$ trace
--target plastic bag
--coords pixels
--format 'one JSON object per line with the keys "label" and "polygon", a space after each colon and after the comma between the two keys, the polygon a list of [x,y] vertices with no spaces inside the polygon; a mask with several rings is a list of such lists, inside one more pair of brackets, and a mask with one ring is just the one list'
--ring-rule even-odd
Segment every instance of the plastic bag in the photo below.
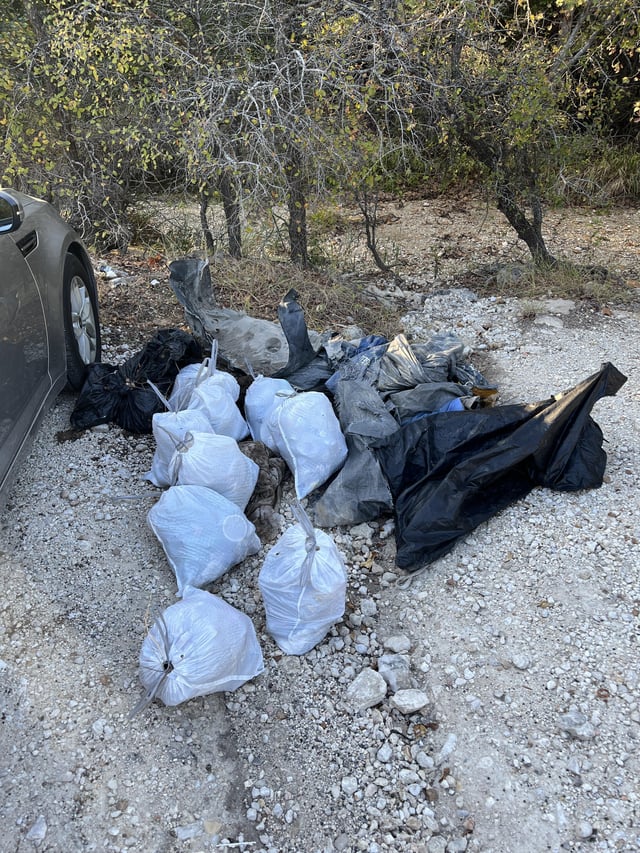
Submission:
{"label": "plastic bag", "polygon": [[172,411],[179,411],[186,408],[195,386],[196,379],[200,373],[206,369],[203,362],[190,364],[181,369],[175,379],[169,400],[170,407]]}
{"label": "plastic bag", "polygon": [[446,406],[454,400],[462,400],[464,408],[472,408],[478,398],[470,395],[468,387],[452,382],[430,382],[421,383],[410,389],[391,393],[388,398],[395,408],[394,413],[401,424],[418,415],[444,410]]}
{"label": "plastic bag", "polygon": [[251,619],[219,598],[205,591],[188,587],[185,591],[183,599],[167,608],[155,623],[143,642],[139,658],[140,678],[146,690],[145,696],[131,714],[137,713],[157,697],[166,705],[173,706],[195,697],[223,691],[232,691],[261,673],[264,668],[263,657]]}
{"label": "plastic bag", "polygon": [[214,376],[206,379],[195,386],[188,404],[188,408],[200,410],[206,414],[212,427],[217,434],[228,436],[239,442],[250,434],[248,426],[231,394]]}
{"label": "plastic bag", "polygon": [[387,438],[399,429],[398,423],[386,408],[380,396],[372,386],[361,380],[340,379],[335,388],[340,425],[346,438],[348,454],[344,465],[326,489],[314,506],[314,522],[322,527],[331,527],[339,525],[353,525],[376,518],[382,513],[391,510],[393,502],[389,486],[371,446],[377,440]]}
{"label": "plastic bag", "polygon": [[245,516],[238,506],[214,491],[203,486],[173,486],[166,491],[149,511],[147,517],[148,524],[160,542],[175,574],[180,595],[186,586],[200,587],[214,581],[230,568],[258,551],[261,546],[253,525]]}
{"label": "plastic bag", "polygon": [[[305,371],[308,359],[313,359],[320,344],[320,336],[315,332],[303,329],[298,311],[293,303],[297,294],[291,291],[284,297],[278,310],[280,325],[217,305],[212,287],[209,262],[194,258],[184,258],[171,262],[170,267],[170,284],[178,300],[184,307],[187,321],[196,334],[203,339],[217,339],[220,347],[220,355],[230,366],[246,373],[249,365],[257,373],[270,376],[292,364],[292,357]],[[302,348],[302,360],[296,355],[299,344]],[[312,345],[310,351],[307,341]]]}
{"label": "plastic bag", "polygon": [[71,415],[71,425],[77,429],[86,429],[99,424],[112,422],[133,433],[150,433],[152,429],[152,415],[164,409],[163,404],[149,384],[149,380],[155,384],[163,394],[169,393],[175,378],[181,368],[189,363],[202,360],[201,346],[191,335],[178,329],[165,329],[158,332],[141,351],[119,366],[100,363],[89,365],[87,377]]}
{"label": "plastic bag", "polygon": [[323,639],[329,630],[344,614],[347,577],[344,561],[333,540],[324,531],[316,530],[300,505],[293,507],[298,523],[287,530],[267,554],[258,578],[266,613],[267,629],[282,650],[288,654],[300,655],[306,653]]}
{"label": "plastic bag", "polygon": [[244,510],[254,490],[259,472],[259,465],[242,453],[236,441],[230,437],[209,432],[188,433],[175,450],[168,469],[171,483],[177,485],[194,485],[205,486],[217,492]]}
{"label": "plastic bag", "polygon": [[187,322],[199,337],[218,340],[220,348],[220,354],[231,367],[245,371],[248,363],[258,372],[265,374],[273,373],[287,363],[288,353],[287,341],[281,327],[274,322],[252,317],[244,313],[217,305],[212,288],[209,262],[191,257],[171,261],[169,283],[180,303],[184,306]]}
{"label": "plastic bag", "polygon": [[399,567],[413,570],[431,562],[451,550],[456,541],[497,512],[525,495],[536,485],[562,490],[592,489],[601,485],[606,463],[602,432],[590,416],[591,407],[602,397],[615,395],[627,378],[608,362],[600,370],[571,389],[542,402],[437,414],[403,426],[377,453],[395,499],[397,554],[396,561]]}
{"label": "plastic bag", "polygon": [[330,402],[324,394],[314,391],[301,393],[286,399],[270,413],[268,424],[277,450],[287,463],[294,476],[295,489],[298,499],[302,499],[328,480],[331,475],[341,468],[347,456],[347,445]]}
{"label": "plastic bag", "polygon": [[229,392],[234,402],[238,401],[240,393],[240,387],[236,378],[231,374],[225,371],[217,369],[218,342],[214,340],[212,344],[210,357],[203,360],[201,364],[191,364],[181,369],[175,380],[172,392],[169,400],[170,408],[175,411],[186,408],[193,392],[197,386],[206,380],[213,380],[213,384],[218,384]]}
{"label": "plastic bag", "polygon": [[158,412],[152,416],[152,429],[156,444],[151,469],[143,476],[159,488],[169,487],[172,483],[169,467],[177,446],[183,441],[188,433],[201,432],[214,432],[205,413],[196,410]]}
{"label": "plastic bag", "polygon": [[294,395],[295,391],[287,380],[268,377],[258,376],[253,381],[246,391],[244,405],[246,418],[253,440],[262,442],[273,451],[277,451],[277,447],[269,426],[269,418],[272,410],[283,402],[286,397]]}
{"label": "plastic bag", "polygon": [[302,308],[297,301],[299,295],[295,289],[290,289],[278,305],[278,317],[288,345],[288,363],[272,376],[279,378],[286,378],[297,390],[321,390],[334,371],[330,365],[326,353],[321,347],[317,352],[310,340]]}

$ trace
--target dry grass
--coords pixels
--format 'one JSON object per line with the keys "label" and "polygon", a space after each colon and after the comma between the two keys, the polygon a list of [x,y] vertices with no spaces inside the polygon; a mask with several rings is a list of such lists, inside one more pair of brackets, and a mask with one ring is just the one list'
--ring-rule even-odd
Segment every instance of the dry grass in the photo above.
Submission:
{"label": "dry grass", "polygon": [[503,279],[496,268],[485,268],[463,273],[461,282],[482,296],[491,296],[518,297],[528,302],[550,298],[561,298],[587,302],[596,307],[607,305],[627,305],[638,301],[638,287],[629,286],[620,276],[610,274],[602,267],[587,267],[563,263],[553,268],[537,268],[532,264],[519,265],[522,273],[516,280],[507,276]]}
{"label": "dry grass", "polygon": [[212,266],[211,272],[215,296],[220,304],[263,319],[277,320],[277,307],[283,296],[292,288],[297,291],[308,328],[320,331],[330,330],[339,331],[346,326],[357,325],[366,333],[392,335],[397,334],[402,311],[385,306],[365,293],[362,280],[335,276],[326,272],[300,269],[286,262],[276,262],[265,259],[249,259],[237,261],[226,259]]}

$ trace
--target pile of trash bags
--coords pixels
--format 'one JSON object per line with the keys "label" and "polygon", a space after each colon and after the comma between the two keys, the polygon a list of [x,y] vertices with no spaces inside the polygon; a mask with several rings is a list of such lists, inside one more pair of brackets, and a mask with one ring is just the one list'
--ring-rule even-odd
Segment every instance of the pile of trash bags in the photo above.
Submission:
{"label": "pile of trash bags", "polygon": [[[166,342],[167,372],[177,364],[176,348],[179,341],[188,363],[174,372],[172,382],[158,385],[147,376],[144,395],[137,386],[115,384],[111,370],[91,375],[77,402],[72,422],[88,425],[127,410],[127,426],[154,433],[155,449],[147,480],[164,490],[147,515],[148,524],[160,543],[175,577],[180,601],[163,611],[144,640],[139,659],[140,675],[145,691],[132,716],[157,698],[169,706],[212,692],[233,690],[261,673],[265,665],[252,619],[205,589],[232,567],[259,552],[263,544],[246,512],[254,496],[269,490],[256,489],[260,475],[266,471],[268,485],[274,478],[268,463],[271,447],[280,454],[279,483],[288,464],[300,499],[321,484],[343,462],[347,447],[328,399],[321,394],[298,395],[288,383],[279,382],[266,393],[270,380],[252,382],[248,390],[247,420],[238,405],[241,387],[233,375],[217,368],[217,342],[213,341],[210,358],[192,361],[199,351],[180,330],[164,330],[159,340]],[[266,554],[259,578],[269,632],[286,654],[302,655],[319,643],[345,610],[347,577],[344,561],[330,536],[314,527],[299,501],[292,507],[298,523],[290,526]],[[306,443],[308,415],[318,424],[311,446]],[[140,356],[134,356],[137,384],[143,381]],[[163,374],[156,362],[151,372],[156,382]],[[116,376],[131,376],[128,364]],[[155,339],[143,352],[158,347]],[[114,405],[125,396],[126,406]],[[256,436],[268,436],[268,441],[255,440]],[[312,452],[321,448],[321,459]]]}
{"label": "pile of trash bags", "polygon": [[[156,444],[148,479],[163,492],[147,517],[175,575],[180,601],[166,610],[150,631],[140,655],[140,673],[146,692],[137,710],[157,698],[170,705],[213,690],[231,690],[260,673],[264,665],[251,620],[203,588],[248,557],[256,555],[278,527],[274,516],[285,471],[293,474],[296,521],[265,555],[259,578],[269,632],[286,654],[303,654],[319,642],[344,613],[346,589],[345,564],[331,537],[323,529],[394,515],[398,566],[413,572],[448,552],[459,538],[538,485],[568,491],[601,486],[606,463],[602,432],[589,413],[598,399],[615,394],[627,379],[610,363],[574,387],[535,404],[495,405],[498,391],[470,363],[471,350],[453,333],[436,334],[421,342],[363,334],[350,339],[308,332],[296,291],[288,291],[278,308],[279,325],[216,306],[207,262],[187,258],[171,264],[171,283],[195,335],[164,329],[139,353],[122,366],[93,365],[70,420],[77,429],[112,421],[133,432],[153,432]],[[211,341],[211,356],[203,359],[200,340]]]}
{"label": "pile of trash bags", "polygon": [[[308,332],[295,290],[288,291],[278,308],[279,330],[276,325],[216,305],[208,263],[197,259],[182,259],[171,264],[171,285],[195,333],[219,340],[221,357],[229,366],[251,372],[251,360],[260,361],[262,375],[253,385],[286,382],[300,394],[323,393],[336,412],[347,449],[331,444],[337,471],[321,486],[312,477],[309,484],[314,522],[321,527],[352,525],[394,513],[398,566],[412,572],[432,562],[451,549],[457,540],[537,485],[569,491],[601,486],[606,463],[602,433],[589,414],[599,398],[616,394],[627,378],[609,362],[575,387],[533,404],[495,405],[499,391],[470,363],[471,350],[454,333],[434,334],[427,340],[411,343],[401,334],[389,341],[381,335],[365,335],[353,340]],[[312,410],[303,411],[310,448],[323,422]],[[269,443],[268,426],[259,433]],[[235,327],[243,331],[237,340],[233,333]],[[273,447],[287,459],[284,447]]]}

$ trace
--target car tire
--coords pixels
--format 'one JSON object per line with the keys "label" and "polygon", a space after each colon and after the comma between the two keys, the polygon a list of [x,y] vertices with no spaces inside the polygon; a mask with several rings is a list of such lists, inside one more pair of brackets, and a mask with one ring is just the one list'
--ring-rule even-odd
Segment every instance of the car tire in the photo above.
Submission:
{"label": "car tire", "polygon": [[85,381],[88,364],[100,361],[101,353],[101,341],[98,308],[97,292],[95,282],[78,257],[69,253],[65,259],[63,289],[63,302],[67,381],[69,387],[74,390],[79,390]]}

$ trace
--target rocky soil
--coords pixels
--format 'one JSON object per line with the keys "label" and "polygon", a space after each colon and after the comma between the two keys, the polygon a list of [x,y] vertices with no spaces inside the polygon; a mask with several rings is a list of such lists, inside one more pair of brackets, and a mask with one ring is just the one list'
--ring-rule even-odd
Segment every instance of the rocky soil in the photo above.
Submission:
{"label": "rocky soil", "polygon": [[[416,269],[402,327],[416,339],[451,328],[474,349],[473,363],[500,387],[500,402],[542,400],[595,372],[603,361],[612,361],[629,379],[616,396],[599,401],[593,413],[605,436],[609,466],[601,489],[566,494],[539,488],[483,525],[427,570],[407,577],[394,564],[393,524],[388,520],[332,531],[348,568],[346,616],[314,650],[300,657],[284,656],[267,633],[257,575],[270,543],[209,588],[251,617],[264,652],[265,672],[233,693],[213,694],[170,709],[155,702],[132,720],[128,714],[142,694],[136,666],[141,643],[156,615],[175,601],[175,578],[145,516],[160,492],[141,477],[150,468],[154,440],[105,425],[77,435],[68,430],[74,398],[63,394],[45,421],[14,485],[0,527],[0,568],[3,584],[0,648],[0,815],[4,849],[51,851],[314,851],[538,853],[545,851],[635,851],[640,849],[640,775],[639,570],[640,508],[637,497],[640,410],[638,309],[598,309],[567,301],[484,298]],[[126,358],[140,343],[124,316],[105,316],[105,361]],[[139,304],[166,285],[166,277],[128,297]],[[281,530],[291,524],[291,483],[283,493]],[[636,244],[623,246],[626,270],[639,260],[636,231]],[[108,288],[128,288],[126,279]]]}

